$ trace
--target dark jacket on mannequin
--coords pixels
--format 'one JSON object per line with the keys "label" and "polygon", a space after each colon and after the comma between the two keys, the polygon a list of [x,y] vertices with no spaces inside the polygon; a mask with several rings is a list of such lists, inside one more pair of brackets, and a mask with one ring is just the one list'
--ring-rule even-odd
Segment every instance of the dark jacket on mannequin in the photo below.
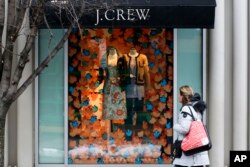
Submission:
{"label": "dark jacket on mannequin", "polygon": [[[117,61],[117,69],[119,81],[119,86],[121,87],[122,91],[124,91],[129,81],[129,71],[128,69],[126,60],[124,56],[120,56]],[[99,68],[99,71],[98,80],[100,84],[105,78],[106,76],[108,79],[109,73],[108,75],[108,70],[107,70],[104,68]],[[106,75],[105,77],[104,75],[104,70]]]}

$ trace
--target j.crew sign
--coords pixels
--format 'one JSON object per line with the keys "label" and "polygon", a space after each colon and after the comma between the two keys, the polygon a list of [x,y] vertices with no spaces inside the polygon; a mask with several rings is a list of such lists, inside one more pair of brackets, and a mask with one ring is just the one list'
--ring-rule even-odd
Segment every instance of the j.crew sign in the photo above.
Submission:
{"label": "j.crew sign", "polygon": [[112,9],[102,10],[96,9],[96,21],[94,25],[96,26],[100,25],[98,24],[104,21],[106,22],[117,21],[137,21],[148,20],[150,16],[150,9],[137,8],[135,9]]}

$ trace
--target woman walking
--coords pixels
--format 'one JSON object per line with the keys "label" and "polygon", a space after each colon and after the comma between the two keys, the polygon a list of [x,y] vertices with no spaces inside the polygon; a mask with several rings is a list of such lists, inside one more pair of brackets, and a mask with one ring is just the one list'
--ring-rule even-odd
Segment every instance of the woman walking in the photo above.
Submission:
{"label": "woman walking", "polygon": [[[202,102],[200,97],[198,93],[194,95],[193,91],[191,87],[187,85],[180,87],[179,92],[180,93],[178,99],[179,101],[182,105],[182,107],[179,114],[178,121],[174,126],[173,128],[178,134],[178,140],[182,140],[189,131],[192,120],[191,113],[191,109],[194,116],[196,120],[202,120],[202,113],[204,110],[206,106],[204,102]],[[209,165],[209,160],[208,153],[209,152],[205,151],[193,155],[187,156],[183,153],[182,154],[180,158],[175,158],[173,162],[173,164],[177,167],[188,167],[192,166],[198,167],[202,167],[206,165]]]}

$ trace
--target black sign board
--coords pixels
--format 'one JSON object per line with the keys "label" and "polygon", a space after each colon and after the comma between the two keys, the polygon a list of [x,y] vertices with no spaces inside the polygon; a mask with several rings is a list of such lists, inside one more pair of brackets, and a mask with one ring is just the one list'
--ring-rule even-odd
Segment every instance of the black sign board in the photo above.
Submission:
{"label": "black sign board", "polygon": [[[124,0],[123,3],[118,3],[112,6],[112,1],[107,1],[106,5],[99,5],[102,6],[107,6],[107,8],[99,7],[90,3],[86,7],[86,11],[83,16],[80,20],[80,24],[86,27],[98,28],[100,27],[104,28],[115,27],[123,28],[121,27],[156,27],[179,28],[213,28],[214,26],[215,8],[216,4],[215,0]],[[62,14],[60,19],[55,13],[55,10],[49,5],[46,12],[47,19],[51,27],[58,27],[58,28],[62,26],[67,27],[70,23],[67,18],[66,13]],[[45,25],[40,26],[44,27]]]}

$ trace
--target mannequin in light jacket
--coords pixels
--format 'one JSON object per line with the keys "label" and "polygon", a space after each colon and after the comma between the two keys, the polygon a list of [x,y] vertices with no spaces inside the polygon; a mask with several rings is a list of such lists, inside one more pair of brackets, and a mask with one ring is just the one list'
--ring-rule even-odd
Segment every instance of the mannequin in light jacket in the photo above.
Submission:
{"label": "mannequin in light jacket", "polygon": [[137,52],[136,48],[132,47],[129,52],[129,53],[124,55],[126,59],[128,65],[129,76],[128,83],[126,89],[126,96],[128,115],[127,119],[125,121],[125,125],[131,129],[141,129],[142,127],[143,121],[147,119],[146,118],[149,113],[143,112],[145,90],[148,90],[150,87],[150,77],[149,73],[148,60],[146,55]]}
{"label": "mannequin in light jacket", "polygon": [[[194,109],[191,104],[196,103],[200,105],[198,108],[202,108],[205,109],[205,103],[201,103],[200,101],[195,101],[194,94],[192,88],[186,85],[181,87],[180,88],[179,102],[182,103],[183,107],[181,109],[179,114],[178,115],[178,123],[174,125],[173,129],[178,133],[178,140],[182,140],[189,131],[192,120],[192,117],[188,114],[191,114],[190,108],[191,109],[194,116],[197,120],[201,120],[202,118],[202,112],[204,111],[197,112]],[[186,156],[183,152],[181,157],[179,158],[175,158],[174,162],[172,163],[177,167],[189,167],[191,166],[202,167],[206,165],[209,165],[209,160],[208,153],[209,152],[206,151],[199,153],[190,156]],[[189,107],[187,106],[189,103]],[[196,105],[195,108],[197,107]]]}

